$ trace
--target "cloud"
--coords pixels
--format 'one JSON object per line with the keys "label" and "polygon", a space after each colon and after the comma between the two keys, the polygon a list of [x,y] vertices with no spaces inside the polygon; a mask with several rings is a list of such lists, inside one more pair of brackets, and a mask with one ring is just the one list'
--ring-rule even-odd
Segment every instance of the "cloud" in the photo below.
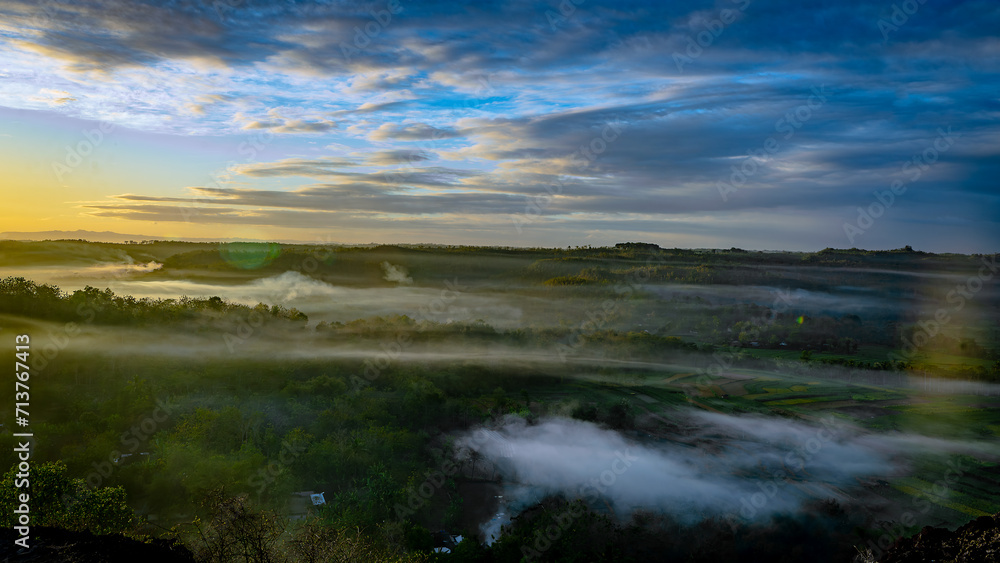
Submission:
{"label": "cloud", "polygon": [[207,94],[198,96],[193,102],[188,103],[185,107],[192,113],[201,116],[206,115],[206,108],[207,108],[214,104],[232,101],[233,99],[231,96],[218,94]]}
{"label": "cloud", "polygon": [[[359,162],[336,157],[326,157],[318,159],[288,159],[283,161],[233,166],[230,171],[250,177],[305,176],[317,178],[335,178],[343,182],[357,185],[362,183],[435,187],[450,187],[461,188],[466,180],[481,175],[479,171],[475,170],[438,166],[429,166],[419,167],[411,166],[387,168],[372,172],[347,171],[340,169],[368,164],[397,161],[401,158],[412,159],[395,163],[416,162],[429,159],[429,154],[421,152],[396,152],[385,154],[375,152],[367,162]],[[211,193],[209,188],[196,188],[205,193]],[[336,188],[336,184],[325,186],[329,188]],[[231,195],[237,192],[224,190]]]}
{"label": "cloud", "polygon": [[333,121],[321,118],[306,119],[286,118],[279,114],[278,110],[273,109],[268,112],[269,118],[261,120],[249,120],[241,114],[236,115],[236,119],[246,121],[242,128],[246,130],[267,129],[277,133],[324,133],[337,128],[337,124]]}
{"label": "cloud", "polygon": [[423,123],[418,123],[407,125],[399,125],[390,123],[386,123],[381,125],[368,136],[373,140],[384,140],[391,139],[407,141],[432,140],[448,139],[460,136],[459,132],[453,130],[437,128]]}
{"label": "cloud", "polygon": [[383,102],[379,103],[371,102],[367,102],[361,105],[353,113],[372,113],[384,111],[392,109],[401,109],[407,105],[407,101],[394,101],[390,102]]}
{"label": "cloud", "polygon": [[400,164],[411,164],[424,161],[432,160],[435,156],[428,151],[422,150],[397,149],[397,150],[376,151],[366,155],[358,152],[357,156],[364,158],[366,163],[373,166],[390,166]]}
{"label": "cloud", "polygon": [[[448,176],[442,176],[432,171],[418,169],[415,173],[388,177],[359,175],[359,181],[331,184],[315,184],[292,191],[197,187],[191,188],[198,194],[198,198],[176,198],[125,194],[114,197],[110,203],[87,203],[82,206],[106,214],[119,210],[133,213],[156,212],[159,217],[175,208],[178,221],[185,216],[202,212],[211,214],[218,210],[220,214],[249,218],[266,208],[296,210],[416,215],[465,214],[492,214],[515,211],[523,200],[519,197],[503,194],[486,194],[468,191],[448,181]],[[454,186],[457,190],[439,191],[414,190],[415,186],[441,188]],[[238,211],[239,205],[248,209]],[[190,204],[186,206],[173,205],[181,203]]]}
{"label": "cloud", "polygon": [[285,176],[297,175],[302,176],[321,176],[342,174],[338,169],[357,166],[357,162],[349,159],[334,157],[325,157],[317,159],[301,159],[295,158],[269,163],[257,163],[234,166],[233,171],[239,174],[252,177]]}
{"label": "cloud", "polygon": [[[924,4],[888,33],[878,23],[892,16],[893,6],[852,1],[829,5],[775,1],[667,3],[589,1],[562,15],[554,5],[527,1],[483,2],[457,11],[441,3],[401,3],[401,12],[374,19],[382,4],[265,2],[170,3],[80,0],[44,4],[15,0],[0,5],[5,66],[0,97],[8,108],[53,111],[80,119],[105,120],[146,132],[204,136],[290,134],[339,148],[331,155],[284,138],[268,147],[268,162],[242,163],[244,192],[214,196],[240,202],[264,199],[287,206],[347,194],[346,205],[360,213],[413,213],[471,214],[535,212],[534,237],[554,236],[558,224],[580,237],[659,233],[661,238],[694,236],[700,225],[724,219],[752,230],[723,232],[767,249],[782,246],[793,223],[820,225],[793,239],[815,241],[819,247],[845,245],[842,225],[903,174],[901,167],[933,143],[938,127],[961,132],[961,140],[939,158],[859,244],[896,248],[921,239],[934,246],[965,238],[986,248],[1000,240],[1000,203],[994,186],[1000,163],[996,91],[1000,13],[989,0]],[[164,211],[103,205],[98,213],[155,217]],[[781,146],[765,163],[746,160],[772,136]],[[828,92],[826,102],[794,118],[815,87]],[[281,186],[292,195],[268,194],[276,178],[305,177],[301,184]],[[270,217],[270,212],[244,210],[220,219]],[[718,185],[736,178],[742,185],[723,199]],[[526,239],[511,230],[502,241],[534,244],[545,239]],[[450,170],[427,165],[438,159],[454,163]],[[733,167],[754,169],[742,182]],[[927,226],[943,229],[937,243]],[[547,197],[556,181],[561,187],[556,197]],[[547,204],[529,207],[540,196]]]}
{"label": "cloud", "polygon": [[326,132],[337,127],[335,122],[327,120],[312,121],[296,120],[293,119],[282,122],[266,121],[252,121],[242,128],[251,130],[256,129],[270,129],[277,133],[321,133]]}
{"label": "cloud", "polygon": [[56,90],[44,88],[39,91],[39,95],[29,97],[30,100],[42,102],[51,106],[57,106],[76,101],[76,98],[72,97],[69,92],[61,90]]}
{"label": "cloud", "polygon": [[390,72],[370,73],[356,74],[351,80],[351,84],[348,92],[365,94],[374,92],[379,93],[390,91],[397,91],[404,89],[412,88],[415,84],[417,80],[406,72],[392,71]]}

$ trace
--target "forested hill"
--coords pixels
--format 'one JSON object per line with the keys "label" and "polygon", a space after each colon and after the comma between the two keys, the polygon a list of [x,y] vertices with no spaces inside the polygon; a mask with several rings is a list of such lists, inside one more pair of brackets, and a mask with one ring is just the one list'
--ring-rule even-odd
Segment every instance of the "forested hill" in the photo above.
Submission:
{"label": "forested hill", "polygon": [[516,281],[557,285],[616,283],[633,276],[652,283],[746,284],[802,280],[801,272],[791,270],[814,268],[823,273],[823,284],[856,284],[860,277],[873,278],[906,274],[974,274],[993,258],[981,255],[931,254],[907,248],[885,251],[825,249],[814,253],[748,251],[740,249],[669,249],[643,243],[620,243],[612,247],[530,248],[417,245],[335,246],[265,243],[202,243],[167,241],[147,241],[123,244],[66,240],[29,242],[0,240],[0,268],[28,269],[52,266],[81,267],[110,264],[151,265],[143,274],[146,279],[168,279],[180,276],[236,281],[295,270],[330,283],[349,286],[391,286],[392,281],[384,279],[382,264],[387,262],[407,268],[416,285],[431,284],[460,273],[464,278],[511,282]]}

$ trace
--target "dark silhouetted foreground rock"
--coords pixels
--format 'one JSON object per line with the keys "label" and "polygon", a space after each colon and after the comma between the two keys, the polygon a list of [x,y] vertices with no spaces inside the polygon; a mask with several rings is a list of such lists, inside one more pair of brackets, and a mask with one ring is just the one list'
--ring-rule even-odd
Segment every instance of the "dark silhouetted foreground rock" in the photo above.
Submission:
{"label": "dark silhouetted foreground rock", "polygon": [[50,562],[83,563],[167,563],[191,563],[195,561],[191,553],[185,547],[174,545],[164,540],[154,540],[150,543],[144,543],[119,535],[95,535],[88,532],[79,532],[47,527],[31,527],[30,551],[23,553],[18,553],[19,548],[14,545],[15,533],[13,529],[3,529],[0,551],[0,559],[21,563]]}
{"label": "dark silhouetted foreground rock", "polygon": [[1000,562],[1000,512],[992,516],[982,516],[952,532],[946,529],[926,527],[913,537],[902,539],[889,549],[883,557],[879,559],[879,563],[920,563],[932,561],[942,563],[965,563]]}

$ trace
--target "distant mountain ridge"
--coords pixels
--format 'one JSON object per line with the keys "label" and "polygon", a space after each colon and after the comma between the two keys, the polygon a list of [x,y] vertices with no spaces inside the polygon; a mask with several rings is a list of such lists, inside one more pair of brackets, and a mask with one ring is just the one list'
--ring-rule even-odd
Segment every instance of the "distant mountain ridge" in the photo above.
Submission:
{"label": "distant mountain ridge", "polygon": [[69,231],[55,230],[53,231],[25,232],[0,232],[0,239],[30,241],[55,240],[76,240],[83,239],[91,242],[122,243],[129,241],[162,240],[170,240],[194,242],[284,242],[300,244],[305,244],[301,241],[274,241],[236,237],[222,238],[204,238],[182,237],[156,236],[124,234],[108,231],[101,232],[84,230]]}

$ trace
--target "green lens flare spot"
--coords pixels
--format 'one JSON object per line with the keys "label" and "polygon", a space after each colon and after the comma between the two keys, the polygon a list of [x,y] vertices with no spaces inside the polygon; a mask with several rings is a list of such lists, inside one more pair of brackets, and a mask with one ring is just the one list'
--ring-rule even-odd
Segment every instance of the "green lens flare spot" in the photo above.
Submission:
{"label": "green lens flare spot", "polygon": [[281,246],[276,243],[258,243],[241,242],[237,243],[229,243],[221,245],[219,250],[222,258],[226,263],[234,267],[247,270],[259,269],[273,262],[281,253]]}

